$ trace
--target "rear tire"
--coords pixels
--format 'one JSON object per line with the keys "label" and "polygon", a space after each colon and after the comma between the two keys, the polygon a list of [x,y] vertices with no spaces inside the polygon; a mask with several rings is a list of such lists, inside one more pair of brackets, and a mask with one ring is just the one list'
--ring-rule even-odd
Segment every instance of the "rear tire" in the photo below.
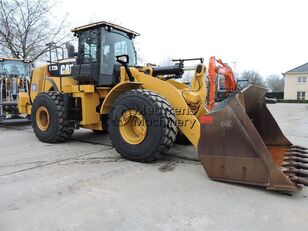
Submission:
{"label": "rear tire", "polygon": [[63,99],[63,95],[52,91],[47,93],[42,93],[37,96],[32,106],[31,117],[32,126],[35,134],[38,139],[43,142],[52,143],[62,142],[71,137],[74,131],[73,129],[68,127],[68,123],[65,119],[65,111]]}
{"label": "rear tire", "polygon": [[[119,96],[118,98],[111,108],[109,114],[108,125],[108,129],[113,145],[122,156],[127,159],[140,162],[149,162],[160,158],[162,154],[166,153],[173,144],[175,140],[177,132],[176,117],[172,107],[163,97],[153,92],[146,90],[135,89],[126,92]],[[131,119],[139,118],[140,120],[146,122],[137,126],[131,122],[123,123],[123,116],[127,115]],[[131,126],[127,136],[123,132],[126,128],[123,126]],[[134,133],[135,130],[140,131],[140,129],[144,129],[140,133],[140,137]],[[135,112],[135,115],[130,115],[126,113]]]}

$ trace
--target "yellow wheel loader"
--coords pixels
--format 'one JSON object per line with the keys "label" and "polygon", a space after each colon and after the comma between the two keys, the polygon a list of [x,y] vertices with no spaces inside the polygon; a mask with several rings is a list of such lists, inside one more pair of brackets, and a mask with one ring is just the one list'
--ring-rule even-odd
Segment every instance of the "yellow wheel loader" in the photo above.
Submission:
{"label": "yellow wheel loader", "polygon": [[156,160],[170,148],[175,141],[178,132],[185,136],[197,149],[200,159],[208,175],[211,179],[261,186],[268,189],[286,191],[298,191],[302,185],[307,185],[307,166],[308,154],[305,148],[293,145],[283,134],[266,106],[264,100],[265,89],[255,86],[248,86],[228,97],[213,110],[209,112],[205,105],[207,90],[205,81],[206,75],[206,67],[201,58],[199,64],[195,66],[191,87],[175,80],[181,77],[185,68],[184,64],[187,60],[179,60],[172,66],[161,67],[152,65],[136,66],[136,52],[132,41],[139,33],[104,21],[72,29],[79,41],[78,54],[70,49],[69,56],[76,56],[76,63],[62,61],[53,63],[34,69],[32,76],[30,93],[20,94],[18,107],[21,112],[32,116],[32,127],[38,139],[44,142],[54,143],[64,141],[72,135],[74,130],[80,127],[100,131],[108,130],[114,147],[124,158],[135,161],[146,162]]}
{"label": "yellow wheel loader", "polygon": [[29,86],[31,67],[31,62],[27,60],[21,59],[4,58],[0,58],[0,124],[12,123],[23,122],[30,122],[26,114],[19,114],[17,106],[19,92],[29,92]]}

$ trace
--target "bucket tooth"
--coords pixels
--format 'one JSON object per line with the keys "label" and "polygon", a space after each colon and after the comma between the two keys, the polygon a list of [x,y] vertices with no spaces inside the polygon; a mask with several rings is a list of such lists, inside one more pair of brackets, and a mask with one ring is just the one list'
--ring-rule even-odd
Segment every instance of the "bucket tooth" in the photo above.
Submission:
{"label": "bucket tooth", "polygon": [[295,148],[304,150],[308,150],[308,148],[302,146],[296,145],[292,145],[291,148]]}
{"label": "bucket tooth", "polygon": [[293,161],[289,161],[291,162],[287,162],[283,164],[282,163],[282,167],[287,167],[285,168],[291,167],[291,168],[293,167],[299,169],[303,169],[308,170],[308,165],[305,165],[305,164]]}
{"label": "bucket tooth", "polygon": [[289,151],[287,150],[284,155],[287,156],[295,156],[300,153],[293,151]]}
{"label": "bucket tooth", "polygon": [[295,177],[291,177],[291,179],[293,182],[307,186],[308,186],[308,178],[306,178],[294,176]]}
{"label": "bucket tooth", "polygon": [[293,176],[295,175],[301,177],[308,177],[308,171],[306,170],[298,169],[292,168],[294,169],[289,169],[284,171],[285,174]]}
{"label": "bucket tooth", "polygon": [[292,156],[294,157],[286,157],[285,156],[284,161],[289,162],[289,161],[293,161],[301,163],[308,164],[308,159],[305,159],[300,157],[296,157]]}
{"label": "bucket tooth", "polygon": [[287,157],[298,157],[306,159],[308,158],[308,155],[302,154],[303,153],[292,152],[288,152],[287,154],[286,152],[284,156]]}
{"label": "bucket tooth", "polygon": [[287,149],[287,152],[297,152],[305,154],[308,154],[308,151],[307,151],[303,149],[295,148],[294,148]]}

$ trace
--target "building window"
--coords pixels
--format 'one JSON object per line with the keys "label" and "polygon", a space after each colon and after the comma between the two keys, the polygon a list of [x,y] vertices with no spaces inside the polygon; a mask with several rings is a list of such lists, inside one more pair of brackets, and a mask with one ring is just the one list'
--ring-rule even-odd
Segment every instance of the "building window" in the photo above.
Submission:
{"label": "building window", "polygon": [[298,77],[298,83],[301,84],[306,84],[307,82],[307,77],[305,76],[302,76]]}
{"label": "building window", "polygon": [[298,91],[297,94],[297,100],[305,100],[305,92],[303,91]]}

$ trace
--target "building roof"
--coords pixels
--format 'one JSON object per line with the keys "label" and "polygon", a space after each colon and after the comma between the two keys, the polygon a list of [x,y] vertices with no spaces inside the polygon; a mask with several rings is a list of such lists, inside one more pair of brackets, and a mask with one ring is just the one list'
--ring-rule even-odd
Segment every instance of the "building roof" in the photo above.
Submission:
{"label": "building roof", "polygon": [[99,27],[105,26],[114,28],[127,33],[131,34],[135,36],[139,36],[139,33],[136,32],[131,30],[115,24],[103,21],[98,22],[94,23],[93,23],[82,26],[72,29],[72,32],[76,32],[75,33],[80,31],[85,30],[90,28]]}
{"label": "building roof", "polygon": [[308,63],[306,63],[304,64],[299,66],[284,73],[284,74],[297,73],[308,73]]}

